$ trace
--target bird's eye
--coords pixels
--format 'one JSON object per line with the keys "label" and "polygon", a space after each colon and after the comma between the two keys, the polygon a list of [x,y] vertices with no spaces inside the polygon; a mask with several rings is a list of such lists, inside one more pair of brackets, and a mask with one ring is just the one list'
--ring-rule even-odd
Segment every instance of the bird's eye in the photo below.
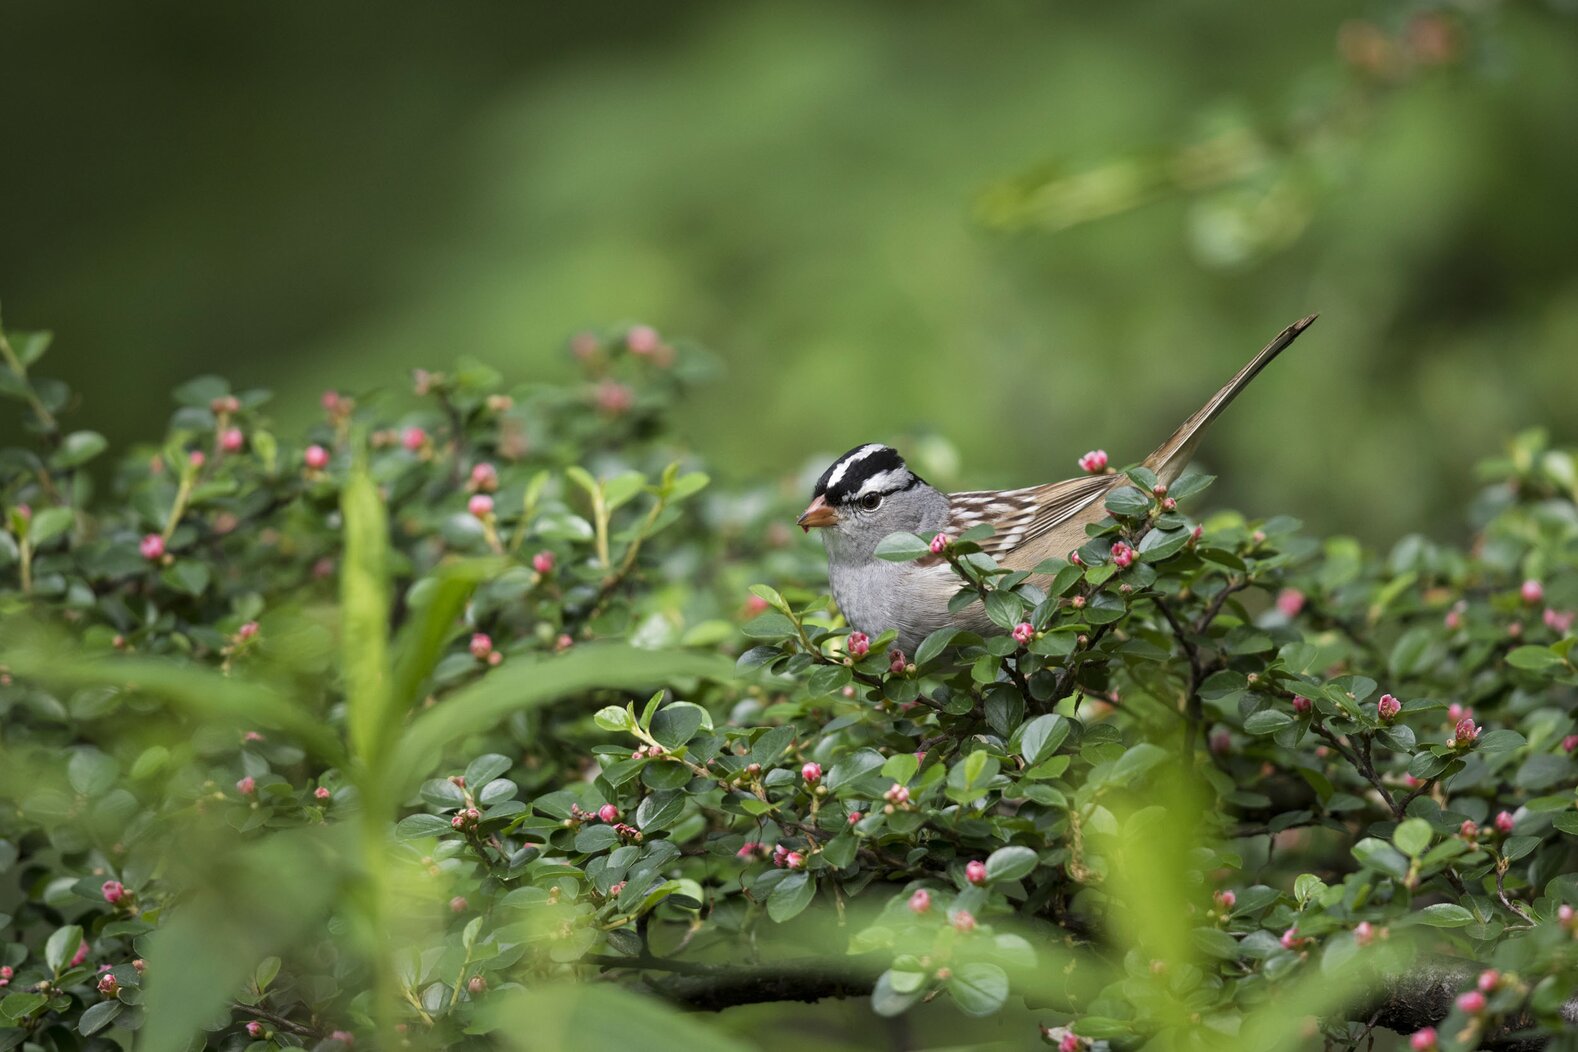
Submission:
{"label": "bird's eye", "polygon": [[882,495],[876,493],[868,494],[861,498],[860,503],[863,508],[868,511],[874,511],[879,507],[882,501]]}

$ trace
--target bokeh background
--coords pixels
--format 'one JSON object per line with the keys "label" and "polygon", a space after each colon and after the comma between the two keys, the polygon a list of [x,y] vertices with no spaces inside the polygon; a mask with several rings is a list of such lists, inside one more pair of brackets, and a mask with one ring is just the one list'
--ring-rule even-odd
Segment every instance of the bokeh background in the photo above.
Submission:
{"label": "bokeh background", "polygon": [[1220,424],[1203,458],[1223,479],[1215,499],[1385,544],[1407,531],[1461,537],[1474,462],[1529,425],[1578,441],[1578,206],[1578,12],[1571,1],[1273,4],[1162,0],[1108,4],[930,3],[659,4],[614,0],[594,5],[5,4],[0,44],[7,86],[0,93],[0,297],[9,327],[55,329],[49,367],[84,393],[83,423],[124,442],[158,432],[173,384],[205,371],[276,389],[285,424],[314,414],[317,390],[398,383],[401,370],[476,355],[520,378],[568,376],[565,339],[582,326],[641,320],[712,347],[726,367],[689,405],[688,437],[727,476],[789,475],[863,440],[909,440],[943,483],[985,487],[1063,477],[1092,445],[1137,460],[1284,323],[1315,309],[1323,318]]}

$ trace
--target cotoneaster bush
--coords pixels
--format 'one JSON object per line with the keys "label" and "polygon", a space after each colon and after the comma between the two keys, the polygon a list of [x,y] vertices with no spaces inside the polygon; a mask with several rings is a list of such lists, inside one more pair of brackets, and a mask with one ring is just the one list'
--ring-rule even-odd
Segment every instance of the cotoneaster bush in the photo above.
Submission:
{"label": "cotoneaster bush", "polygon": [[674,400],[707,371],[704,354],[637,325],[573,340],[584,383],[504,389],[498,373],[475,363],[415,377],[414,389],[326,395],[318,424],[289,440],[269,429],[266,395],[205,378],[179,388],[168,435],[90,477],[104,440],[63,423],[69,393],[34,373],[48,338],[11,333],[0,378],[37,440],[0,460],[0,728],[1,1047],[488,1047],[733,1049],[795,1045],[795,1035],[739,1034],[730,1019],[679,1012],[859,995],[878,1017],[915,1013],[1069,1050],[1351,1048],[1388,1027],[1416,1050],[1572,1043],[1578,963],[1573,625],[1578,596],[1574,459],[1530,433],[1486,468],[1468,552],[1410,536],[1379,557],[1348,540],[1304,537],[1295,520],[1197,512],[1203,474],[1163,490],[1136,468],[1085,545],[1049,566],[1047,593],[981,554],[977,536],[887,539],[885,558],[946,557],[960,575],[959,603],[983,602],[1002,635],[938,632],[911,655],[844,627],[824,592],[820,549],[790,533],[797,487],[716,487],[665,430]]}

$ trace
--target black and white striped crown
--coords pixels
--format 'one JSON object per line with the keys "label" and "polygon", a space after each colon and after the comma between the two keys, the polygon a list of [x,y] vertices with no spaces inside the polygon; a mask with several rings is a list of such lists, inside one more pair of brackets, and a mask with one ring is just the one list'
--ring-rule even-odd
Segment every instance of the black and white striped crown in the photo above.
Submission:
{"label": "black and white striped crown", "polygon": [[852,449],[834,461],[817,482],[812,498],[821,497],[830,505],[846,504],[872,494],[888,494],[912,488],[924,482],[906,466],[903,459],[895,449],[881,444],[866,444]]}

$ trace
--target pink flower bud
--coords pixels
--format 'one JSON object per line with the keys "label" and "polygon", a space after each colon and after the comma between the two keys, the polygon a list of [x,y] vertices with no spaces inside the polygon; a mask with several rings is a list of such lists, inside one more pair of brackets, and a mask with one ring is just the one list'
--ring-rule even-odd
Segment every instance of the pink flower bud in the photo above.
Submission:
{"label": "pink flower bud", "polygon": [[1455,702],[1450,704],[1447,711],[1449,720],[1455,723],[1463,718],[1473,716],[1473,710]]}
{"label": "pink flower bud", "polygon": [[466,898],[457,895],[450,900],[449,907],[452,912],[457,914],[465,912],[468,908],[469,904]]}
{"label": "pink flower bud", "polygon": [[479,632],[472,635],[469,644],[470,653],[478,660],[486,660],[493,650],[493,642],[488,634]]}
{"label": "pink flower bud", "polygon": [[1367,921],[1361,921],[1353,930],[1353,934],[1356,942],[1360,947],[1368,946],[1373,940],[1375,936],[1375,932],[1373,926]]}
{"label": "pink flower bud", "polygon": [[766,600],[759,596],[753,594],[748,596],[745,601],[745,607],[746,615],[750,617],[755,617],[765,612],[770,608],[770,604]]}
{"label": "pink flower bud", "polygon": [[562,633],[555,639],[555,649],[561,651],[566,650],[572,647],[574,643],[573,637],[566,633]]}
{"label": "pink flower bud", "polygon": [[486,462],[479,462],[472,467],[470,474],[470,484],[472,488],[482,491],[491,492],[497,489],[498,483],[497,471],[493,464]]}
{"label": "pink flower bud", "polygon": [[1293,950],[1302,946],[1306,940],[1299,937],[1295,928],[1290,928],[1285,930],[1280,939],[1280,943],[1285,949]]}
{"label": "pink flower bud", "polygon": [[610,380],[601,383],[596,387],[595,398],[597,406],[601,411],[611,415],[617,415],[626,411],[634,404],[634,392],[626,385]]}
{"label": "pink flower bud", "polygon": [[468,992],[473,995],[479,995],[485,992],[487,988],[487,982],[483,976],[478,975],[472,977],[468,980],[467,987]]}
{"label": "pink flower bud", "polygon": [[791,850],[785,845],[780,843],[774,847],[772,854],[772,864],[776,867],[782,868],[785,864]]}
{"label": "pink flower bud", "polygon": [[481,814],[475,807],[468,807],[458,811],[452,818],[451,823],[454,829],[464,831],[475,828],[480,820]]}
{"label": "pink flower bud", "polygon": [[852,826],[857,824],[862,820],[863,816],[860,811],[851,811],[848,816],[848,824]]}
{"label": "pink flower bud", "polygon": [[1496,969],[1488,969],[1481,972],[1476,981],[1477,988],[1484,993],[1489,993],[1495,990],[1501,983],[1501,975]]}
{"label": "pink flower bud", "polygon": [[265,1033],[264,1025],[260,1021],[254,1020],[248,1022],[245,1027],[247,1034],[254,1039],[261,1039]]}
{"label": "pink flower bud", "polygon": [[494,501],[492,497],[486,494],[478,493],[469,498],[467,507],[470,514],[479,519],[485,519],[491,516],[494,510]]}
{"label": "pink flower bud", "polygon": [[657,351],[661,343],[659,335],[653,327],[646,325],[637,325],[630,328],[626,335],[626,346],[633,353],[639,355],[648,355]]}
{"label": "pink flower bud", "polygon": [[1169,496],[1164,498],[1161,503],[1163,510],[1169,512],[1175,511],[1177,507],[1177,502],[1174,498]]}
{"label": "pink flower bud", "polygon": [[571,351],[578,360],[586,361],[596,355],[600,347],[600,341],[594,333],[582,332],[575,335],[571,341]]}
{"label": "pink flower bud", "polygon": [[113,973],[105,973],[99,978],[97,986],[98,992],[105,997],[115,997],[119,991],[119,984]]}
{"label": "pink flower bud", "polygon": [[1190,541],[1191,544],[1198,542],[1203,535],[1203,526],[1198,524],[1191,530]]}
{"label": "pink flower bud", "polygon": [[958,910],[951,918],[952,925],[957,932],[968,934],[976,928],[976,921],[972,913],[966,910]]}
{"label": "pink flower bud", "polygon": [[220,435],[220,446],[223,451],[229,453],[235,453],[241,451],[245,444],[245,436],[240,428],[228,428]]}
{"label": "pink flower bud", "polygon": [[1524,603],[1532,605],[1540,603],[1543,599],[1543,587],[1540,581],[1533,579],[1527,579],[1521,584],[1520,594]]}
{"label": "pink flower bud", "polygon": [[327,801],[331,799],[332,795],[331,791],[326,787],[320,786],[314,790],[314,797],[320,801]]}
{"label": "pink flower bud", "polygon": [[350,1032],[343,1030],[336,1030],[331,1033],[330,1038],[332,1040],[348,1046],[355,1044],[355,1036]]}
{"label": "pink flower bud", "polygon": [[1033,626],[1027,622],[1021,622],[1014,627],[1012,631],[1012,635],[1016,642],[1022,646],[1028,644],[1034,637],[1035,632]]}
{"label": "pink flower bud", "polygon": [[1514,817],[1510,812],[1503,810],[1496,815],[1494,820],[1496,828],[1502,835],[1507,835],[1512,833],[1515,825]]}
{"label": "pink flower bud", "polygon": [[748,860],[754,859],[761,852],[762,846],[759,842],[747,841],[736,852],[737,858]]}
{"label": "pink flower bud", "polygon": [[1513,621],[1506,626],[1506,633],[1509,638],[1517,638],[1521,637],[1523,630],[1523,625],[1521,621]]}
{"label": "pink flower bud", "polygon": [[1078,465],[1082,471],[1092,474],[1097,474],[1106,470],[1109,462],[1108,454],[1104,450],[1096,449],[1088,452],[1079,458]]}
{"label": "pink flower bud", "polygon": [[1084,1040],[1071,1031],[1064,1034],[1057,1047],[1057,1052],[1083,1052],[1084,1046]]}
{"label": "pink flower bud", "polygon": [[904,654],[901,650],[894,648],[889,652],[890,673],[896,675],[901,675],[905,673],[907,666],[907,660]]}
{"label": "pink flower bud", "polygon": [[314,471],[321,471],[328,466],[330,459],[330,454],[323,446],[314,444],[307,447],[303,455],[305,466]]}
{"label": "pink flower bud", "polygon": [[801,775],[805,782],[812,784],[819,782],[822,776],[822,769],[819,763],[813,762],[807,762],[802,766]]}
{"label": "pink flower bud", "polygon": [[1463,621],[1462,610],[1455,607],[1447,612],[1443,620],[1443,624],[1448,630],[1455,631],[1462,627]]}
{"label": "pink flower bud", "polygon": [[1227,755],[1232,749],[1232,740],[1230,732],[1223,730],[1219,730],[1212,733],[1208,740],[1208,747],[1213,754],[1220,755]]}
{"label": "pink flower bud", "polygon": [[986,864],[979,860],[971,860],[965,867],[966,880],[973,885],[981,886],[987,883],[988,876]]}
{"label": "pink flower bud", "polygon": [[222,414],[234,414],[240,410],[240,402],[234,395],[225,395],[211,400],[210,405],[211,412],[217,415]]}
{"label": "pink flower bud", "polygon": [[556,564],[556,557],[553,552],[544,550],[537,553],[532,557],[532,566],[537,573],[545,576],[553,572]]}
{"label": "pink flower bud", "polygon": [[1292,708],[1295,714],[1300,715],[1304,715],[1309,714],[1312,708],[1312,704],[1309,698],[1295,694],[1292,699]]}
{"label": "pink flower bud", "polygon": [[1564,751],[1573,752],[1578,749],[1578,734],[1570,735],[1563,738],[1561,743],[1561,747]]}
{"label": "pink flower bud", "polygon": [[931,897],[927,889],[917,889],[908,900],[908,908],[917,915],[927,913],[931,907]]}
{"label": "pink flower bud", "polygon": [[1459,1010],[1468,1015],[1476,1015],[1482,1012],[1486,1005],[1486,999],[1483,993],[1477,990],[1471,990],[1458,996],[1455,1003]]}
{"label": "pink flower bud", "polygon": [[166,550],[165,541],[161,535],[151,533],[144,536],[139,545],[139,550],[142,557],[149,561],[158,561],[164,557]]}
{"label": "pink flower bud", "polygon": [[1437,1031],[1432,1027],[1426,1027],[1410,1035],[1410,1049],[1414,1052],[1434,1052],[1438,1048],[1437,1039]]}
{"label": "pink flower bud", "polygon": [[1575,912],[1572,906],[1564,903],[1559,906],[1556,914],[1558,921],[1562,926],[1567,927],[1572,925],[1575,917]]}
{"label": "pink flower bud", "polygon": [[884,798],[895,805],[900,805],[908,803],[910,798],[910,793],[907,787],[895,784],[885,791]]}
{"label": "pink flower bud", "polygon": [[70,963],[73,968],[85,962],[91,951],[88,942],[84,939],[80,944]]}
{"label": "pink flower bud", "polygon": [[1459,748],[1467,748],[1476,740],[1480,732],[1480,728],[1475,725],[1472,717],[1464,716],[1455,726],[1453,740],[1448,743]]}
{"label": "pink flower bud", "polygon": [[1113,563],[1122,570],[1131,565],[1134,559],[1134,550],[1127,544],[1121,541],[1113,544],[1111,550],[1111,558]]}
{"label": "pink flower bud", "polygon": [[1384,721],[1391,721],[1397,716],[1401,709],[1401,702],[1392,695],[1388,693],[1381,696],[1377,708],[1379,718]]}
{"label": "pink flower bud", "polygon": [[255,779],[251,776],[246,776],[236,782],[236,788],[239,793],[244,796],[250,796],[254,794],[256,790],[256,786]]}
{"label": "pink flower bud", "polygon": [[194,450],[189,453],[188,460],[191,467],[195,469],[201,469],[206,462],[206,456],[201,450]]}
{"label": "pink flower bud", "polygon": [[934,554],[939,555],[948,549],[952,542],[946,533],[937,533],[931,540],[929,544],[930,551]]}
{"label": "pink flower bud", "polygon": [[790,851],[785,855],[784,864],[785,868],[792,870],[796,870],[803,869],[805,865],[805,858],[803,854],[797,851]]}
{"label": "pink flower bud", "polygon": [[1219,909],[1226,911],[1231,911],[1236,905],[1236,893],[1231,890],[1224,890],[1215,893],[1214,900]]}
{"label": "pink flower bud", "polygon": [[1548,607],[1543,611],[1542,619],[1545,625],[1558,635],[1566,635],[1572,628],[1578,617],[1578,612],[1568,611],[1558,611],[1553,608]]}
{"label": "pink flower bud", "polygon": [[851,656],[857,659],[864,658],[870,651],[870,638],[866,633],[855,631],[849,635],[846,643],[847,649]]}
{"label": "pink flower bud", "polygon": [[118,903],[126,896],[126,891],[122,883],[114,880],[104,882],[101,889],[104,900],[108,903],[113,905]]}
{"label": "pink flower bud", "polygon": [[1466,839],[1473,839],[1477,837],[1479,832],[1479,828],[1476,823],[1469,819],[1465,819],[1461,824],[1459,830],[1459,835]]}
{"label": "pink flower bud", "polygon": [[420,451],[428,442],[428,436],[424,429],[415,426],[411,426],[404,429],[401,436],[402,445],[409,451],[414,452]]}
{"label": "pink flower bud", "polygon": [[1285,616],[1291,619],[1297,616],[1303,609],[1306,599],[1304,593],[1297,589],[1291,588],[1283,588],[1276,597],[1276,608]]}
{"label": "pink flower bud", "polygon": [[14,977],[14,969],[10,966],[0,966],[0,979],[9,980]]}
{"label": "pink flower bud", "polygon": [[614,823],[620,818],[620,812],[617,806],[611,803],[606,803],[598,809],[598,816],[601,821],[605,823]]}

